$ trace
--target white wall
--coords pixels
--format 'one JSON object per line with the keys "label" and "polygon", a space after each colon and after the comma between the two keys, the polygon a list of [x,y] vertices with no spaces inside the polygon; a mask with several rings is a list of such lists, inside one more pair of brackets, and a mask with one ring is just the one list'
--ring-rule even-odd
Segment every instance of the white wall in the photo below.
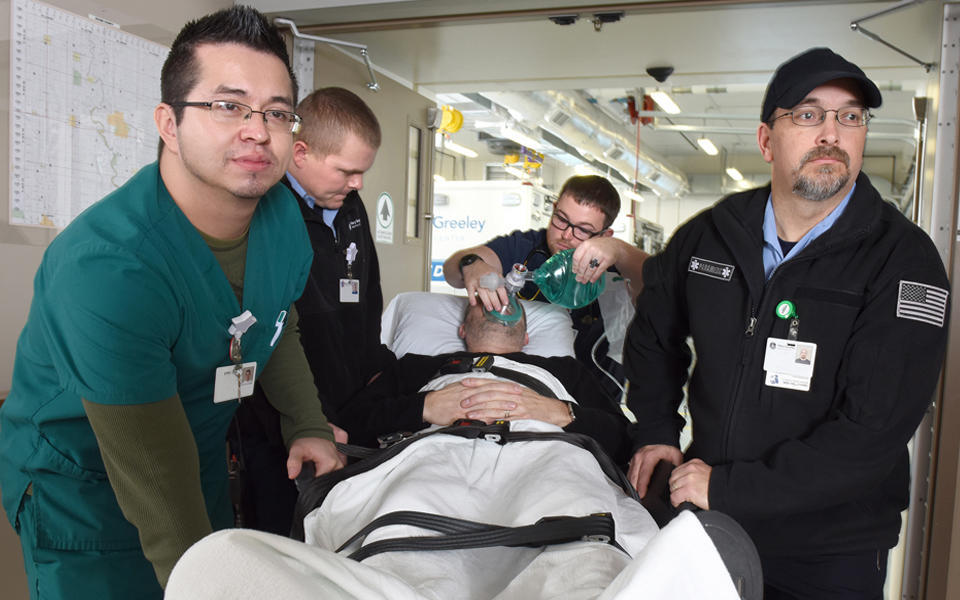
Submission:
{"label": "white wall", "polygon": [[[9,226],[9,171],[4,169],[0,171],[0,392],[9,389],[12,376],[12,367],[16,340],[26,319],[32,292],[32,279],[42,257],[43,250],[55,236],[56,231],[13,226]],[[97,2],[86,0],[48,0],[48,3],[83,16],[93,14],[117,23],[126,31],[168,46],[186,21],[234,4],[228,0],[168,0],[161,2],[142,0],[104,0]],[[0,73],[0,164],[9,164],[9,66],[10,0],[0,0],[0,30],[2,37],[2,69]]]}

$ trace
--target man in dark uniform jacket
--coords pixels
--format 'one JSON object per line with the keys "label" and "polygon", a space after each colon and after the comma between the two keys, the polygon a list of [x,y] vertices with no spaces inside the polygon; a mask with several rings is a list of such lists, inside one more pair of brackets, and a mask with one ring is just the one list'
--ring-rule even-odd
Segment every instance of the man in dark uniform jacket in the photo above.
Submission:
{"label": "man in dark uniform jacket", "polygon": [[[360,97],[344,88],[332,87],[317,89],[299,103],[297,111],[304,123],[295,140],[293,155],[284,183],[295,193],[315,252],[312,267],[302,298],[296,302],[302,344],[320,395],[319,400],[340,441],[348,435],[336,427],[339,411],[345,402],[395,357],[380,341],[380,321],[383,305],[378,261],[367,214],[359,195],[365,173],[372,166],[382,138],[377,117]],[[297,492],[285,473],[278,417],[258,385],[253,399],[244,402],[238,412],[239,446],[243,461],[243,496],[244,526],[287,535]]]}
{"label": "man in dark uniform jacket", "polygon": [[312,271],[303,295],[296,304],[300,319],[301,340],[321,397],[326,415],[336,425],[339,407],[395,357],[380,341],[380,322],[383,306],[379,266],[367,214],[358,192],[363,187],[363,175],[372,165],[381,141],[380,127],[374,114],[361,98],[344,88],[330,87],[315,91],[298,105],[298,112],[305,122],[294,144],[294,154],[285,181],[298,198],[315,253]]}
{"label": "man in dark uniform jacket", "polygon": [[[938,252],[926,234],[883,199],[861,170],[870,112],[881,104],[881,92],[860,68],[826,48],[814,48],[781,65],[767,88],[757,138],[762,156],[771,166],[771,184],[730,196],[680,226],[665,250],[644,265],[643,288],[624,348],[625,366],[631,383],[627,404],[637,418],[630,478],[643,497],[651,471],[661,458],[678,465],[670,479],[671,501],[722,511],[736,518],[753,538],[761,557],[766,600],[872,600],[882,598],[888,550],[897,544],[901,512],[909,502],[909,463],[907,445],[933,397],[946,343],[949,285]],[[678,436],[683,420],[677,412],[692,355],[686,337],[692,337],[697,361],[688,385],[688,403],[693,426],[693,443],[682,455]]]}

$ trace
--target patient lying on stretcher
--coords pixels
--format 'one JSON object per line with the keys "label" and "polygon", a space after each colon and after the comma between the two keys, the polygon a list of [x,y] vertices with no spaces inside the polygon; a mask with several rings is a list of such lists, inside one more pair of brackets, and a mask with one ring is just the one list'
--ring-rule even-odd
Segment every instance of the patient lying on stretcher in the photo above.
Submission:
{"label": "patient lying on stretcher", "polygon": [[378,437],[400,431],[414,432],[430,425],[448,425],[459,419],[516,421],[530,419],[555,425],[566,431],[586,434],[595,439],[618,464],[624,464],[629,455],[628,423],[622,412],[602,394],[594,377],[574,358],[533,356],[521,352],[528,340],[525,317],[509,325],[485,314],[482,305],[468,306],[458,334],[464,339],[466,351],[432,356],[408,354],[399,359],[349,402],[341,414],[341,426],[349,432],[351,443],[376,447]]}
{"label": "patient lying on stretcher", "polygon": [[[555,599],[664,600],[736,599],[737,593],[707,533],[690,513],[682,515],[661,532],[648,512],[607,474],[596,455],[581,445],[554,438],[563,431],[587,434],[620,461],[629,451],[624,415],[599,394],[592,379],[574,358],[545,358],[519,352],[527,338],[523,321],[511,328],[488,320],[477,306],[467,310],[460,332],[468,350],[439,356],[405,355],[349,404],[342,417],[353,444],[376,445],[376,437],[401,430],[414,431],[466,418],[490,422],[507,419],[511,433],[551,434],[535,440],[502,442],[444,434],[425,435],[374,467],[338,481],[314,504],[310,487],[302,491],[300,509],[313,508],[303,521],[306,544],[270,534],[241,530],[219,532],[194,545],[175,568],[166,592],[170,600],[281,597],[285,600],[351,598],[517,600]],[[421,523],[399,522],[375,528],[343,551],[337,550],[367,525],[400,512],[413,512],[508,528],[526,528],[548,517],[580,518],[607,512],[616,528],[609,540],[585,538],[566,543],[479,547],[430,551],[403,549],[352,559],[349,553],[388,540],[439,535],[437,530]],[[697,578],[687,575],[690,564],[697,565]]]}

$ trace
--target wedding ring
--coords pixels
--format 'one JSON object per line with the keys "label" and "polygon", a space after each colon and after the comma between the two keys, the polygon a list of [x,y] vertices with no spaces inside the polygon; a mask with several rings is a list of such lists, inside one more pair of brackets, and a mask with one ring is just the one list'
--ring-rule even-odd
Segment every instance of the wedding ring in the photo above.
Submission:
{"label": "wedding ring", "polygon": [[510,412],[508,409],[504,414],[504,419],[505,419],[509,418],[510,414]]}
{"label": "wedding ring", "polygon": [[591,268],[596,268],[600,265],[600,261],[596,258],[592,258],[588,263]]}

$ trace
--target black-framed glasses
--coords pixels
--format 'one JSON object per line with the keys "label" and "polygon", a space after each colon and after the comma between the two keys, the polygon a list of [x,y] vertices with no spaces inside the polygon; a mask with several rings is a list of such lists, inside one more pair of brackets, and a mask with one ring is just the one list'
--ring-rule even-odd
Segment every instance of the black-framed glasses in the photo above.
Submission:
{"label": "black-framed glasses", "polygon": [[572,223],[558,212],[554,211],[551,217],[550,225],[559,230],[564,231],[571,228],[573,237],[582,241],[595,237],[603,233],[602,231],[597,232]]}
{"label": "black-framed glasses", "polygon": [[237,124],[249,120],[254,113],[261,114],[266,127],[273,131],[285,133],[297,133],[300,129],[302,121],[301,117],[293,112],[275,109],[259,111],[245,104],[224,100],[217,100],[206,102],[172,102],[169,106],[178,107],[194,107],[207,108],[215,121],[225,123]]}
{"label": "black-framed glasses", "polygon": [[841,125],[849,127],[861,127],[866,126],[872,116],[868,109],[861,107],[850,107],[838,109],[826,109],[813,105],[796,107],[791,111],[775,117],[773,121],[789,116],[794,124],[799,126],[810,127],[819,125],[825,121],[827,112],[834,112],[837,122]]}

